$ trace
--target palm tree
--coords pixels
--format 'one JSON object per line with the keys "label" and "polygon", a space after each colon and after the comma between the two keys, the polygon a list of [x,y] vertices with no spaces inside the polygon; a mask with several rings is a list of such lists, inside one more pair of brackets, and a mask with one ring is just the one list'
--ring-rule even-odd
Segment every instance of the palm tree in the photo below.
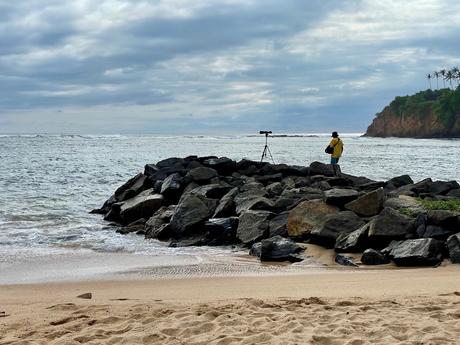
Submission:
{"label": "palm tree", "polygon": [[430,90],[431,88],[431,80],[432,76],[430,73],[426,75],[426,78],[428,79],[429,85]]}
{"label": "palm tree", "polygon": [[459,85],[460,81],[460,71],[458,67],[453,67],[451,71],[453,75],[453,77],[456,81],[457,82],[457,86]]}
{"label": "palm tree", "polygon": [[439,80],[440,73],[438,71],[434,71],[433,74],[436,79],[437,85],[437,89],[439,89],[438,78]]}
{"label": "palm tree", "polygon": [[446,87],[445,84],[445,79],[446,71],[445,69],[441,69],[443,70],[439,70],[441,71],[439,72],[443,78],[444,88]]}
{"label": "palm tree", "polygon": [[453,72],[450,70],[446,72],[445,76],[445,80],[447,80],[449,82],[450,86],[451,89],[452,87],[452,80],[454,76]]}

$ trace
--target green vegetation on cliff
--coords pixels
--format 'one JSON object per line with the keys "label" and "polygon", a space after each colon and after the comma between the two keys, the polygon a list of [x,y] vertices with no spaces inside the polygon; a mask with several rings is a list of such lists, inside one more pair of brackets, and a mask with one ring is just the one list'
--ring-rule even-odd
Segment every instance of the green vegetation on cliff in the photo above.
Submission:
{"label": "green vegetation on cliff", "polygon": [[399,116],[412,115],[416,114],[418,116],[424,117],[434,112],[444,126],[449,127],[453,126],[457,120],[460,120],[460,87],[457,87],[455,91],[447,88],[436,90],[427,89],[429,90],[422,91],[410,96],[397,97],[390,103],[390,107],[394,114]]}

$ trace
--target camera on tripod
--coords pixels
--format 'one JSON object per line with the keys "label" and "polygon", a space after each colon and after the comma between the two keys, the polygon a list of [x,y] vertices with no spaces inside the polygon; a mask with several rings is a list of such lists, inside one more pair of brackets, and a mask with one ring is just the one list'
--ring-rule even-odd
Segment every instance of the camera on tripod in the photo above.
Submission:
{"label": "camera on tripod", "polygon": [[259,134],[264,134],[266,139],[265,146],[262,154],[261,161],[261,163],[264,159],[268,159],[269,156],[274,165],[275,163],[273,157],[268,146],[268,138],[269,134],[272,134],[272,131],[261,131],[263,130],[259,131]]}

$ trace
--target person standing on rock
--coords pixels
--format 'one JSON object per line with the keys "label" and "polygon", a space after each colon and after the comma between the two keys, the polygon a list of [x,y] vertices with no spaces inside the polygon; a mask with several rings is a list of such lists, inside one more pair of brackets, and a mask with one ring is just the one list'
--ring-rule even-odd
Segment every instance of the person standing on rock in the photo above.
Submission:
{"label": "person standing on rock", "polygon": [[331,154],[331,164],[335,165],[338,164],[338,163],[343,151],[343,143],[341,139],[339,138],[338,134],[336,131],[332,132],[332,139],[327,149],[326,150],[327,153]]}

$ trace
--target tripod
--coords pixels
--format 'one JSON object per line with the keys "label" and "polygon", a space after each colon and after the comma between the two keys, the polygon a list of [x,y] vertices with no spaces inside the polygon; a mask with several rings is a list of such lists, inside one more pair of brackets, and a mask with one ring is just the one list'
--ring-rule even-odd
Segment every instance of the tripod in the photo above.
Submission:
{"label": "tripod", "polygon": [[261,163],[266,157],[268,160],[268,155],[270,158],[274,165],[275,164],[274,160],[268,145],[268,137],[269,133],[264,133],[265,135],[266,140],[265,145],[261,158]]}

